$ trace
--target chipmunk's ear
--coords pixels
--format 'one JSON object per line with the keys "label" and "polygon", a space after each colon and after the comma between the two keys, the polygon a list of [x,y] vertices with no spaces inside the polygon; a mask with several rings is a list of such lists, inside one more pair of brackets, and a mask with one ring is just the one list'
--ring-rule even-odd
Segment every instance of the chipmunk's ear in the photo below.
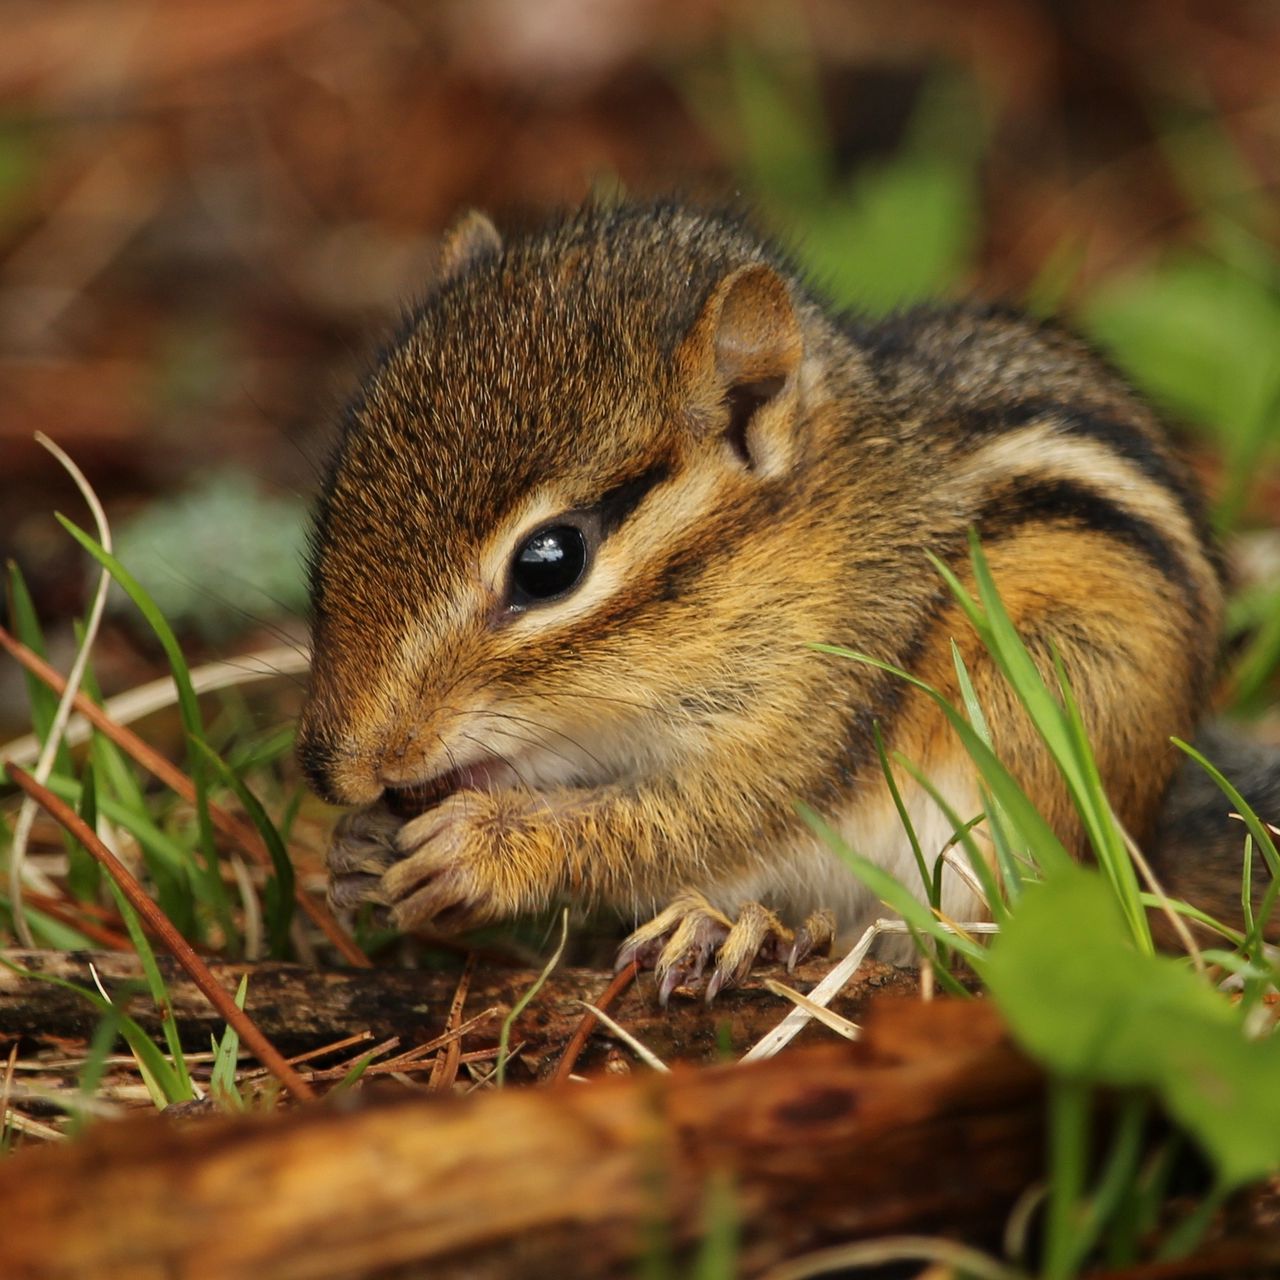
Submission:
{"label": "chipmunk's ear", "polygon": [[488,216],[478,210],[471,210],[462,216],[445,234],[442,243],[439,269],[437,279],[439,283],[447,283],[465,274],[467,270],[484,258],[498,255],[502,248],[502,238]]}
{"label": "chipmunk's ear", "polygon": [[786,469],[792,456],[791,430],[794,417],[796,376],[803,354],[803,340],[789,285],[773,267],[759,262],[735,270],[716,286],[678,351],[677,360],[687,392],[689,416],[699,433],[719,429],[744,467],[770,476]]}

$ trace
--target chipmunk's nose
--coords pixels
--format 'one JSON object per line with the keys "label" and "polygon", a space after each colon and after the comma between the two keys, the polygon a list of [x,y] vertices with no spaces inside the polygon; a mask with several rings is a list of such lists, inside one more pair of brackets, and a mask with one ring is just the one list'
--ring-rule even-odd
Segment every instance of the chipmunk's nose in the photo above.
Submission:
{"label": "chipmunk's nose", "polygon": [[372,803],[382,794],[384,784],[368,761],[355,746],[347,744],[337,735],[317,725],[305,716],[299,726],[295,747],[295,754],[311,788],[325,801],[339,805],[360,805]]}
{"label": "chipmunk's nose", "polygon": [[332,804],[345,803],[333,788],[330,779],[332,753],[324,741],[300,728],[295,746],[295,755],[312,790],[323,799]]}

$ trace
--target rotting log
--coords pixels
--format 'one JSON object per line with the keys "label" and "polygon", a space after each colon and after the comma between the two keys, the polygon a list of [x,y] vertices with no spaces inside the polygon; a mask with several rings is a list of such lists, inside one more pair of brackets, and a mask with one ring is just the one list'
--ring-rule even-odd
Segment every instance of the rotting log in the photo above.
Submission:
{"label": "rotting log", "polygon": [[1042,1078],[1006,1040],[995,1012],[982,1002],[878,1001],[864,1043],[810,1047],[761,1063],[649,1073],[545,1088],[314,1106],[266,1116],[175,1122],[156,1115],[96,1124],[75,1143],[30,1148],[0,1163],[0,1198],[9,1227],[0,1232],[0,1275],[26,1280],[272,1277],[276,1280],[419,1275],[446,1277],[629,1276],[647,1252],[666,1248],[679,1257],[699,1235],[711,1185],[720,1178],[732,1186],[740,1235],[739,1274],[753,1277],[778,1260],[827,1243],[894,1232],[940,1231],[971,1240],[996,1232],[1014,1199],[1041,1170]]}
{"label": "rotting log", "polygon": [[[301,1053],[367,1029],[377,1042],[396,1035],[404,1050],[442,1034],[458,978],[457,972],[398,970],[318,970],[280,963],[214,964],[210,966],[217,979],[233,992],[244,972],[250,974],[246,1008],[264,1034],[286,1052]],[[722,993],[713,1006],[675,996],[667,1012],[657,1007],[652,976],[642,975],[610,1014],[665,1061],[713,1061],[723,1054],[726,1041],[739,1052],[775,1026],[790,1007],[753,977],[743,988]],[[538,1074],[556,1059],[583,1015],[582,1001],[597,1002],[611,975],[594,970],[568,969],[555,972],[513,1027],[512,1043],[521,1044],[523,1066]],[[88,1038],[99,1017],[91,1005],[71,991],[0,965],[0,1042],[13,1036]],[[93,987],[90,965],[122,1008],[153,1032],[159,1032],[159,1014],[142,985],[141,965],[131,952],[5,951],[4,957],[17,968]],[[538,978],[536,971],[485,966],[474,971],[463,1017],[493,1008],[496,1012],[466,1036],[468,1050],[495,1045],[502,1019]],[[223,1028],[218,1015],[170,957],[158,956],[185,1045],[203,1050]],[[915,991],[915,973],[868,960],[831,1007],[842,1016],[856,1020],[873,994]],[[828,960],[811,960],[785,980],[806,994],[831,966]],[[595,1033],[581,1062],[588,1069],[613,1042],[602,1028]],[[830,1033],[816,1031],[801,1034],[818,1040]]]}

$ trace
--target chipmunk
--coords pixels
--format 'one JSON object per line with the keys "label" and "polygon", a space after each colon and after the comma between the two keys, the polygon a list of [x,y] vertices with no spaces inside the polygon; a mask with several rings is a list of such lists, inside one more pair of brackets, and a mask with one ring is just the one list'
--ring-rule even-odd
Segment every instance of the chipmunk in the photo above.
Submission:
{"label": "chipmunk", "polygon": [[[332,802],[361,807],[339,824],[329,856],[333,904],[383,903],[397,927],[452,931],[574,900],[657,917],[630,937],[621,954],[656,964],[663,994],[710,969],[707,993],[740,979],[760,952],[794,956],[877,915],[872,895],[797,815],[797,800],[826,817],[853,847],[908,883],[919,878],[877,756],[873,726],[967,819],[982,810],[973,768],[935,703],[894,674],[815,651],[813,642],[844,646],[906,670],[956,701],[955,644],[984,708],[996,748],[1072,850],[1084,854],[1082,829],[1047,752],[925,553],[932,552],[969,583],[968,530],[976,529],[1008,612],[1046,673],[1058,655],[1078,700],[1115,813],[1139,843],[1153,836],[1179,756],[1169,738],[1194,732],[1212,689],[1223,611],[1223,574],[1196,488],[1152,412],[1086,345],[1060,328],[990,306],[923,307],[876,323],[835,314],[778,252],[732,216],[664,204],[582,209],[538,233],[505,242],[485,216],[468,214],[445,241],[439,278],[366,380],[349,412],[318,503],[312,542],[313,670],[297,751],[313,787]],[[1183,881],[1238,909],[1241,834],[1231,833],[1234,865],[1205,874],[1192,847],[1161,868],[1175,894]],[[901,774],[902,798],[931,860],[953,837],[953,824],[911,775]],[[960,921],[982,913],[970,881],[946,871],[941,910]]]}

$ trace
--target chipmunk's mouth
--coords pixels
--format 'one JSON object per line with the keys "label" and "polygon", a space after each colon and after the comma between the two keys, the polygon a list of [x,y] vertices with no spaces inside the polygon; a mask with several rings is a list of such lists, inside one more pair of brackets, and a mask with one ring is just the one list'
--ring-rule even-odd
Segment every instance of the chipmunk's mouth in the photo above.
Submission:
{"label": "chipmunk's mouth", "polygon": [[517,771],[506,760],[488,759],[458,767],[411,786],[385,788],[384,797],[388,808],[397,816],[407,820],[420,815],[436,807],[450,796],[464,790],[490,790],[517,781]]}

